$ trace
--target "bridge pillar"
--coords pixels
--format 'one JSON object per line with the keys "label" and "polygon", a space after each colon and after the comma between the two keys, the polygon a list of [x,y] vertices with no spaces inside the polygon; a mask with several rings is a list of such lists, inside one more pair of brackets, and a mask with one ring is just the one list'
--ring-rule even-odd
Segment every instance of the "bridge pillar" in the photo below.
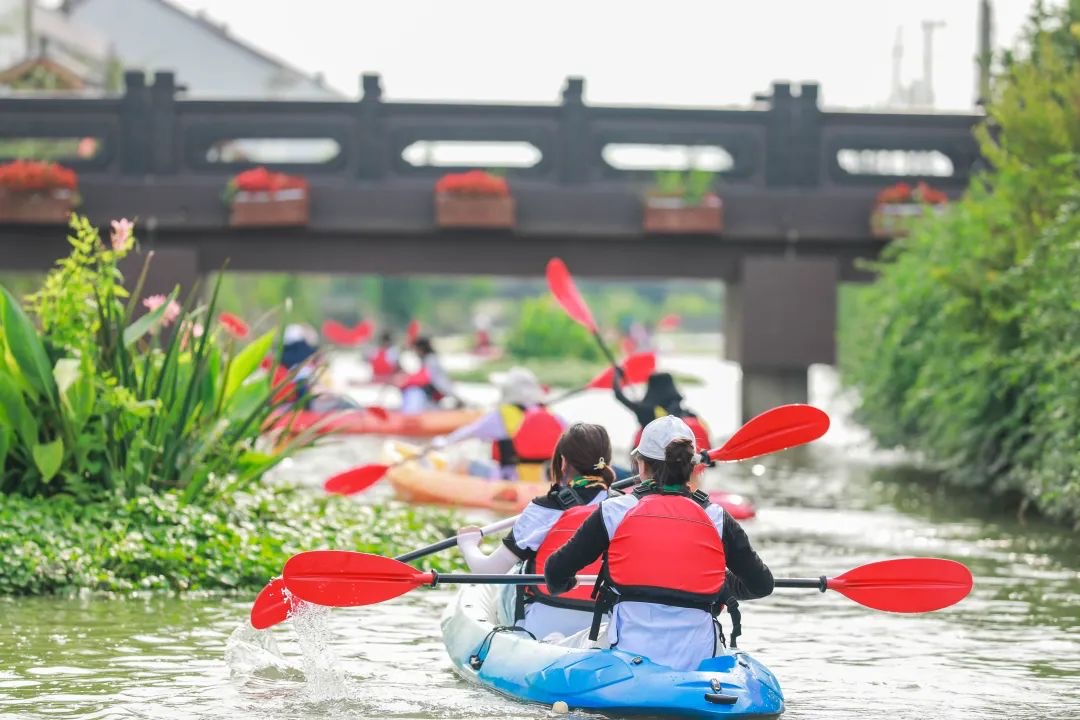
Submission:
{"label": "bridge pillar", "polygon": [[143,286],[140,294],[142,298],[152,295],[162,294],[168,296],[176,286],[181,286],[177,301],[182,304],[191,290],[195,287],[200,278],[198,249],[192,248],[166,248],[156,247],[130,253],[122,262],[120,268],[123,273],[126,287],[133,291],[146,262],[148,255],[152,253]]}
{"label": "bridge pillar", "polygon": [[738,280],[727,288],[725,315],[725,336],[726,358],[742,364],[741,411],[744,421],[778,404],[808,401],[808,368],[812,363],[835,363],[836,302],[839,267],[836,259],[755,256],[747,256],[741,263]]}

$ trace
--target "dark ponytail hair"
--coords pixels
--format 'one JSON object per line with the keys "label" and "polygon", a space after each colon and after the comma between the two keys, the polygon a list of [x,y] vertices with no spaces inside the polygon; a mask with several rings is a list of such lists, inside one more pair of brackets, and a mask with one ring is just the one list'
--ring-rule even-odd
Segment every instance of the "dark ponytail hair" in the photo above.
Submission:
{"label": "dark ponytail hair", "polygon": [[[550,477],[553,487],[559,484],[562,474],[562,467],[564,459],[572,475],[589,476],[598,476],[608,487],[615,479],[615,474],[610,465],[612,450],[610,438],[605,428],[599,425],[579,422],[572,425],[561,435],[553,454],[550,466]],[[603,467],[597,467],[602,461]]]}
{"label": "dark ponytail hair", "polygon": [[696,464],[696,459],[694,449],[694,442],[688,439],[677,439],[668,444],[665,450],[665,459],[661,461],[645,457],[641,458],[649,470],[653,480],[657,485],[680,485],[688,483]]}

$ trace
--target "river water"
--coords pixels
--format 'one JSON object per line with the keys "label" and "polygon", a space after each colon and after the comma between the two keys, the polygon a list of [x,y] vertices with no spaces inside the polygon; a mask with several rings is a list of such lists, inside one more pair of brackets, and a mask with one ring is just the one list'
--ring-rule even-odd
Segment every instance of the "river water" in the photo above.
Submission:
{"label": "river water", "polygon": [[[1016,718],[1031,720],[1080,718],[1080,540],[1065,529],[993,514],[977,500],[948,498],[924,484],[894,456],[869,449],[865,433],[845,420],[847,405],[829,368],[814,368],[811,398],[834,417],[831,432],[814,446],[712,471],[708,484],[748,494],[756,499],[760,515],[745,525],[755,545],[777,576],[834,575],[868,561],[911,555],[950,557],[965,562],[977,577],[973,593],[959,605],[928,615],[897,615],[867,610],[833,593],[779,589],[771,598],[743,604],[744,634],[739,644],[772,668],[785,690],[788,720],[829,719]],[[350,610],[316,611],[262,634],[249,629],[246,620],[251,598],[211,596],[55,599],[0,599],[0,718],[228,718],[234,720],[261,718],[551,718],[548,708],[520,704],[464,683],[453,674],[439,638],[438,617],[452,590],[413,593],[380,605]],[[704,376],[706,384],[687,390],[689,404],[703,413],[719,436],[736,428],[737,367],[712,360],[686,357],[669,364]],[[316,484],[330,472],[373,458],[374,442],[358,440],[300,457],[281,472]],[[634,428],[632,419],[607,397],[586,396],[559,407],[570,418],[604,422],[625,447]],[[473,389],[476,400],[490,400],[483,390]]]}

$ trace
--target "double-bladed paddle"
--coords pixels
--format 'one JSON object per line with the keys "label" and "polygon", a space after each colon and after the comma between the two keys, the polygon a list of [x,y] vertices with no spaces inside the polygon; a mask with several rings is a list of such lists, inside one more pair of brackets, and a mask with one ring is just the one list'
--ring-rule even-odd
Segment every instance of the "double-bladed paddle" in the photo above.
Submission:
{"label": "double-bladed paddle", "polygon": [[[757,456],[774,452],[815,440],[826,432],[829,426],[828,416],[822,411],[809,405],[791,404],[771,409],[753,418],[744,425],[720,448],[709,451],[711,460],[719,462],[750,459]],[[347,470],[328,479],[324,484],[324,489],[332,493],[349,495],[364,491],[380,480],[390,469],[413,459],[409,458],[393,464],[370,464]]]}
{"label": "double-bladed paddle", "polygon": [[[374,604],[397,597],[422,586],[434,587],[449,583],[523,585],[545,584],[544,576],[533,574],[442,574],[432,570],[423,571],[392,558],[352,551],[332,550],[317,550],[298,554],[286,562],[283,573],[284,586],[295,596],[305,601],[323,606],[344,607]],[[903,558],[876,562],[855,568],[835,578],[803,579],[780,579],[774,582],[776,587],[833,590],[860,604],[873,609],[904,613],[928,612],[951,606],[966,597],[973,585],[972,575],[966,566],[953,560],[933,558]],[[596,577],[578,576],[578,583],[594,582]]]}
{"label": "double-bladed paddle", "polygon": [[[824,435],[829,426],[829,419],[826,413],[810,405],[792,404],[771,409],[750,420],[719,448],[708,451],[709,458],[714,462],[728,462],[748,459],[810,442]],[[258,629],[270,627],[286,620],[293,607],[281,577],[273,580],[259,593],[251,610],[251,624]],[[337,492],[347,489],[351,472],[359,489],[352,492],[359,492],[379,480],[391,466],[370,465],[365,476],[359,476],[361,468],[341,474]],[[398,561],[410,561],[457,545],[457,537],[454,536],[397,557]],[[480,532],[487,534],[512,526],[516,516],[485,526]],[[618,489],[629,487],[639,480],[635,476],[614,483],[611,487]]]}

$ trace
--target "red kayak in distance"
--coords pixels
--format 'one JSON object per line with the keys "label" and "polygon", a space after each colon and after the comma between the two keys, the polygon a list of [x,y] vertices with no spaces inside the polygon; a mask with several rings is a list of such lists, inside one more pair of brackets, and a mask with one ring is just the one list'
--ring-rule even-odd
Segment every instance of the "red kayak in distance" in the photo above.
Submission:
{"label": "red kayak in distance", "polygon": [[756,513],[756,509],[750,500],[746,497],[738,494],[721,491],[710,491],[709,494],[710,501],[722,507],[726,513],[736,520],[743,520],[755,518]]}
{"label": "red kayak in distance", "polygon": [[283,430],[291,424],[291,431],[294,435],[335,416],[319,429],[320,434],[332,433],[358,435],[366,434],[420,438],[428,438],[449,433],[477,419],[483,414],[483,410],[438,410],[409,415],[393,411],[376,413],[364,409],[321,412],[303,411],[285,416],[272,427],[276,430]]}

